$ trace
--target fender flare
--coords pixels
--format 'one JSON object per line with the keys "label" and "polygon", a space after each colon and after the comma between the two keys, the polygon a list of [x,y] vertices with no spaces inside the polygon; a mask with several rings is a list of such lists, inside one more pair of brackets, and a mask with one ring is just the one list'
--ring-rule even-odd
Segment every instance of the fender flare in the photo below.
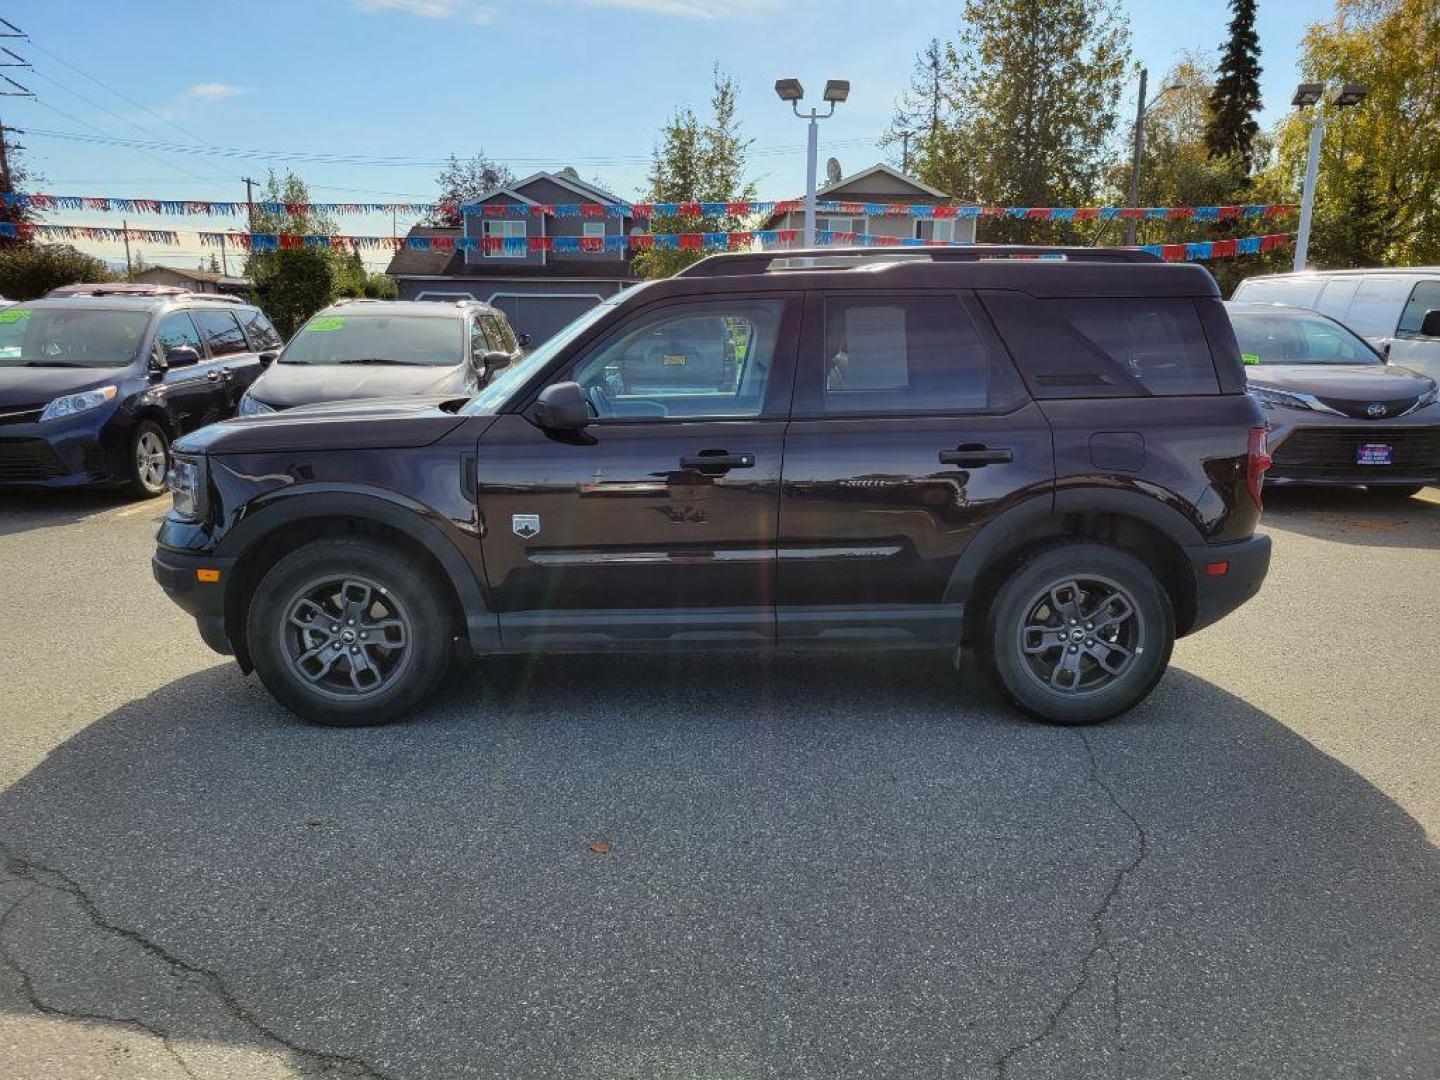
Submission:
{"label": "fender flare", "polygon": [[1058,523],[1064,515],[1075,513],[1112,513],[1140,520],[1182,548],[1204,543],[1205,539],[1194,523],[1158,497],[1130,490],[1090,486],[1059,489],[1055,492],[1029,498],[1005,510],[983,527],[965,548],[952,571],[944,593],[945,603],[963,603],[974,594],[976,583],[983,571],[1006,547],[1016,535],[1048,522]]}
{"label": "fender flare", "polygon": [[434,512],[424,505],[396,493],[357,485],[308,485],[274,492],[255,501],[263,505],[246,515],[223,537],[214,554],[239,560],[256,544],[280,529],[303,521],[329,519],[360,519],[376,522],[395,529],[422,546],[437,562],[459,600],[472,648],[478,651],[492,651],[499,646],[498,617],[490,610],[481,579],[453,540],[438,526]]}

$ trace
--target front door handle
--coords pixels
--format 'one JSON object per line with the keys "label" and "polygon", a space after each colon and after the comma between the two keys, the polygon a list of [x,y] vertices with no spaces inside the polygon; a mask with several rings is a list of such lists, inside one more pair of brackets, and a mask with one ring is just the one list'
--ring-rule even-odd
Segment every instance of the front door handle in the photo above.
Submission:
{"label": "front door handle", "polygon": [[207,372],[206,377],[210,382],[219,381],[221,377],[221,372],[213,369]]}
{"label": "front door handle", "polygon": [[938,459],[941,464],[956,465],[969,468],[982,467],[989,464],[1010,463],[1013,459],[1012,451],[1007,448],[991,448],[980,446],[963,446],[953,450],[939,452]]}
{"label": "front door handle", "polygon": [[683,469],[705,472],[754,467],[755,463],[755,455],[743,453],[732,454],[722,450],[707,450],[695,455],[682,456],[680,463]]}

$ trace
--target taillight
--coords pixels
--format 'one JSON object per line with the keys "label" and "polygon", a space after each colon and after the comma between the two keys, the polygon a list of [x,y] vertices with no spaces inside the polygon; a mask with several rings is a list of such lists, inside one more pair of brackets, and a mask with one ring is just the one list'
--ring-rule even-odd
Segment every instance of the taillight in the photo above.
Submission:
{"label": "taillight", "polygon": [[1262,486],[1264,473],[1272,465],[1272,459],[1268,452],[1267,445],[1268,428],[1254,427],[1249,430],[1247,450],[1247,489],[1257,508],[1262,508]]}

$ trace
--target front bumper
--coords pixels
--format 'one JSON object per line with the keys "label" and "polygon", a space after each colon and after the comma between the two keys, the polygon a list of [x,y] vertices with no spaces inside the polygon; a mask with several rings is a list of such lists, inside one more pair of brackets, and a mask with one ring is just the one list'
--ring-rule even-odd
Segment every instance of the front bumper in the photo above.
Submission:
{"label": "front bumper", "polygon": [[[152,558],[152,571],[156,581],[170,598],[181,608],[195,617],[201,637],[210,648],[223,655],[234,655],[234,649],[225,630],[224,597],[228,577],[235,564],[235,559],[185,553],[162,548]],[[196,573],[202,569],[219,571],[218,581],[201,581]]]}
{"label": "front bumper", "polygon": [[[1244,540],[1231,543],[1196,545],[1184,549],[1194,577],[1196,602],[1194,618],[1185,633],[1192,633],[1212,624],[1242,605],[1258,592],[1268,571],[1271,555],[1271,538],[1266,535],[1256,535]],[[1224,573],[1212,573],[1210,568],[1225,564]]]}
{"label": "front bumper", "polygon": [[105,427],[113,412],[99,417],[83,415],[72,422],[6,424],[0,428],[0,486],[9,489],[65,488],[124,480],[123,440]]}
{"label": "front bumper", "polygon": [[[1311,414],[1295,419],[1280,413],[1294,410],[1269,409],[1266,417],[1270,421],[1269,450],[1274,461],[1265,476],[1265,485],[1306,484],[1329,485],[1408,485],[1440,483],[1440,413],[1432,406],[1413,417],[1371,421]],[[1391,446],[1392,459],[1389,465],[1358,464],[1359,448],[1367,443]]]}

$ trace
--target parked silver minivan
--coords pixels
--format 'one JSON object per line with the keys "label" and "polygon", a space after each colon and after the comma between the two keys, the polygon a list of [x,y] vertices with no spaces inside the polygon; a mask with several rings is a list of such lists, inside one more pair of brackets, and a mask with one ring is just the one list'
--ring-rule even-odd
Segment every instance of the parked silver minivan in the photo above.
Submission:
{"label": "parked silver minivan", "polygon": [[1440,379],[1440,267],[1413,267],[1405,268],[1323,271],[1257,276],[1242,281],[1233,293],[1233,300],[1257,303],[1278,303],[1314,309],[1341,322],[1375,346],[1391,363]]}

